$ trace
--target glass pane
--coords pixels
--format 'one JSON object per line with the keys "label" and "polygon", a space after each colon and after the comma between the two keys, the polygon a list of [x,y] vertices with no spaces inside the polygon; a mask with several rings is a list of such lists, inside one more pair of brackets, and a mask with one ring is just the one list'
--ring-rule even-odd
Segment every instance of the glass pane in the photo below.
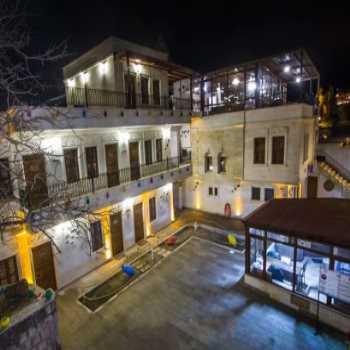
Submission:
{"label": "glass pane", "polygon": [[289,241],[289,237],[284,235],[279,234],[270,232],[268,232],[267,235],[268,238],[271,239],[286,243],[290,242]]}
{"label": "glass pane", "polygon": [[[341,300],[337,298],[332,298],[331,301],[332,305],[342,311],[350,314],[350,302],[346,300]],[[350,278],[350,263],[345,262],[337,260],[336,262],[335,260],[335,271],[336,271],[346,276],[349,276],[349,280]]]}
{"label": "glass pane", "polygon": [[268,278],[274,283],[291,290],[292,288],[293,272],[293,268],[294,248],[290,246],[284,244],[268,241],[266,256],[267,254],[267,263],[266,270]]}
{"label": "glass pane", "polygon": [[257,275],[261,274],[262,276],[263,268],[263,261],[264,257],[263,250],[263,240],[254,238],[251,238],[250,243],[250,272]]}
{"label": "glass pane", "polygon": [[298,245],[302,247],[311,249],[324,253],[330,254],[331,250],[331,246],[324,244],[302,240],[298,239]]}
{"label": "glass pane", "polygon": [[[304,295],[313,299],[317,300],[318,296],[319,281],[320,269],[329,269],[329,258],[322,255],[318,253],[311,252],[305,249],[298,248],[297,253],[296,276],[296,291]],[[321,293],[319,300],[324,303],[326,303],[327,299],[325,294]]]}
{"label": "glass pane", "polygon": [[262,230],[257,229],[253,228],[249,228],[249,233],[256,236],[264,237],[264,231]]}
{"label": "glass pane", "polygon": [[340,256],[345,258],[349,258],[350,260],[350,250],[348,249],[346,249],[338,247],[334,247],[334,255]]}

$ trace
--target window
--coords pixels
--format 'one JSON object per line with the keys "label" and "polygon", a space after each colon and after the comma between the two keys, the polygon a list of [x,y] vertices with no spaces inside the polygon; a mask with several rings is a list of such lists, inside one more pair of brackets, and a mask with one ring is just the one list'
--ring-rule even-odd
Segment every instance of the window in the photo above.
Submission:
{"label": "window", "polygon": [[141,101],[142,105],[148,105],[149,103],[149,79],[146,77],[142,76],[141,79]]}
{"label": "window", "polygon": [[266,271],[268,279],[274,283],[282,286],[288,289],[292,290],[293,274],[293,269],[294,247],[280,243],[269,241],[267,241],[266,260]]}
{"label": "window", "polygon": [[[346,277],[350,278],[350,262],[346,262],[338,260],[335,261],[335,266],[334,270],[339,273],[340,273],[343,278]],[[340,299],[338,298],[332,298],[331,300],[331,304],[343,312],[345,311],[350,314],[350,300],[345,300],[345,298]]]}
{"label": "window", "polygon": [[90,224],[91,245],[91,247],[92,252],[95,252],[103,247],[103,240],[102,229],[100,221],[97,221]]}
{"label": "window", "polygon": [[303,158],[303,162],[306,162],[308,160],[309,148],[309,134],[305,134],[304,137],[304,143]]}
{"label": "window", "polygon": [[274,199],[274,189],[270,188],[265,188],[264,193],[264,200],[267,201]]}
{"label": "window", "polygon": [[218,157],[218,173],[225,173],[226,171],[226,157],[221,154],[219,154]]}
{"label": "window", "polygon": [[150,222],[154,221],[156,218],[156,198],[154,197],[149,199],[149,208]]}
{"label": "window", "polygon": [[0,198],[9,196],[12,192],[12,186],[10,174],[9,161],[7,158],[3,158],[5,159],[0,159]]}
{"label": "window", "polygon": [[[306,296],[313,299],[317,300],[318,298],[319,278],[321,269],[329,269],[329,258],[326,257],[319,253],[312,252],[306,249],[298,248],[297,251],[296,276],[296,284],[295,288],[297,292]],[[327,299],[326,295],[320,292],[320,301],[326,303]]]}
{"label": "window", "polygon": [[71,183],[76,182],[80,179],[79,173],[78,154],[78,153],[77,149],[67,149],[65,150],[64,151],[64,157],[66,173],[66,177],[67,183]]}
{"label": "window", "polygon": [[252,187],[251,192],[251,199],[254,200],[260,200],[261,190],[259,187]]}
{"label": "window", "polygon": [[265,139],[264,137],[260,137],[258,138],[254,138],[254,164],[264,164],[265,162]]}
{"label": "window", "polygon": [[92,146],[94,147],[86,147],[85,149],[86,157],[87,171],[87,175],[89,178],[93,178],[98,177],[99,172],[98,167],[97,149],[96,146]]}
{"label": "window", "polygon": [[264,247],[263,240],[261,239],[255,238],[251,238],[250,243],[250,272],[254,274],[262,275],[263,271],[264,255]]}
{"label": "window", "polygon": [[206,154],[205,157],[205,172],[209,172],[213,170],[213,163],[212,156],[211,156],[208,154]]}
{"label": "window", "polygon": [[0,286],[2,286],[8,284],[12,284],[18,282],[19,278],[18,273],[16,258],[15,256],[8,258],[0,261]]}
{"label": "window", "polygon": [[162,139],[157,139],[156,142],[156,160],[157,162],[161,162],[163,158],[162,151]]}
{"label": "window", "polygon": [[153,80],[152,84],[153,90],[153,104],[156,105],[160,105],[160,81],[158,80]]}
{"label": "window", "polygon": [[208,191],[209,196],[218,196],[218,187],[210,187],[209,186]]}
{"label": "window", "polygon": [[150,140],[146,140],[145,143],[145,164],[148,165],[152,164],[152,141]]}
{"label": "window", "polygon": [[272,164],[283,164],[284,162],[284,151],[285,137],[283,136],[276,136],[272,137]]}

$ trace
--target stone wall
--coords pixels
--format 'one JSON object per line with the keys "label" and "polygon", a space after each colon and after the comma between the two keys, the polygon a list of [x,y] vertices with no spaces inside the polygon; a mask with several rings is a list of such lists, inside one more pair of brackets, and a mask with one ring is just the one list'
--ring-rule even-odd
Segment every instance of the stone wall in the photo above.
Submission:
{"label": "stone wall", "polygon": [[43,302],[39,307],[35,307],[34,311],[22,319],[17,321],[8,329],[4,333],[0,334],[0,349],[15,350],[57,350],[61,349],[59,341],[57,320],[56,301],[48,302]]}

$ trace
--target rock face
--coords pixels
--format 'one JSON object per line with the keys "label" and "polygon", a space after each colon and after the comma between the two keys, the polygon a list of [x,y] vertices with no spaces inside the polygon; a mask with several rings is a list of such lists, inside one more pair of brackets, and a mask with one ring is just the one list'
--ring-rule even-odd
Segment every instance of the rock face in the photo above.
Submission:
{"label": "rock face", "polygon": [[29,316],[9,327],[4,333],[0,334],[0,349],[17,350],[44,350],[61,350],[58,335],[57,318],[56,303],[54,299],[53,301],[45,303],[43,306],[33,311]]}

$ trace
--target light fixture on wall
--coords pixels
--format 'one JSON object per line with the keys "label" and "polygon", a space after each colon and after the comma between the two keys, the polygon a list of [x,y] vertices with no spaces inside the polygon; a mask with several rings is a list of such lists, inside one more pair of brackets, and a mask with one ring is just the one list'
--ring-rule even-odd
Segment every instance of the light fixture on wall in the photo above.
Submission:
{"label": "light fixture on wall", "polygon": [[89,80],[89,76],[90,77],[88,72],[84,72],[82,73],[81,74],[81,80],[83,84],[87,84]]}
{"label": "light fixture on wall", "polygon": [[134,64],[133,67],[134,67],[134,71],[138,74],[141,74],[143,70],[143,68],[141,64]]}
{"label": "light fixture on wall", "polygon": [[234,86],[238,86],[240,82],[240,80],[239,79],[235,77],[232,82],[232,83]]}
{"label": "light fixture on wall", "polygon": [[284,73],[290,73],[291,68],[290,65],[285,65],[283,69]]}
{"label": "light fixture on wall", "polygon": [[120,142],[126,144],[127,144],[130,138],[130,134],[128,132],[122,131],[124,132],[119,132],[118,134]]}
{"label": "light fixture on wall", "polygon": [[299,76],[297,76],[295,80],[295,82],[299,84],[301,81],[301,77]]}
{"label": "light fixture on wall", "polygon": [[75,79],[73,77],[72,79],[68,79],[67,82],[67,86],[70,88],[74,88],[76,85]]}
{"label": "light fixture on wall", "polygon": [[107,62],[100,62],[98,66],[99,72],[101,75],[105,75],[108,71],[108,66]]}
{"label": "light fixture on wall", "polygon": [[171,129],[169,128],[162,128],[162,134],[164,139],[169,139],[171,135]]}
{"label": "light fixture on wall", "polygon": [[255,81],[249,81],[247,86],[248,90],[248,91],[252,92],[256,90],[257,86],[257,85]]}

